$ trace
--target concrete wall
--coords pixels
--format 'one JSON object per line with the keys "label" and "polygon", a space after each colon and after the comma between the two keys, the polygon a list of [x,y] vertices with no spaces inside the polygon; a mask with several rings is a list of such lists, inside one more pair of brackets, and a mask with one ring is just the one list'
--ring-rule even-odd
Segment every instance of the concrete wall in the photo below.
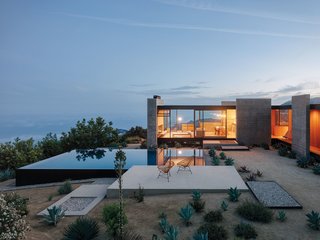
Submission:
{"label": "concrete wall", "polygon": [[310,95],[301,95],[299,96],[293,96],[292,99],[292,150],[296,152],[298,155],[303,156],[309,158],[310,156],[310,149],[309,151],[310,145]]}
{"label": "concrete wall", "polygon": [[271,99],[236,99],[237,124],[237,141],[242,144],[248,145],[266,143],[271,144]]}
{"label": "concrete wall", "polygon": [[157,146],[157,106],[163,104],[163,101],[160,99],[150,98],[152,99],[147,99],[147,146],[148,148],[152,147]]}

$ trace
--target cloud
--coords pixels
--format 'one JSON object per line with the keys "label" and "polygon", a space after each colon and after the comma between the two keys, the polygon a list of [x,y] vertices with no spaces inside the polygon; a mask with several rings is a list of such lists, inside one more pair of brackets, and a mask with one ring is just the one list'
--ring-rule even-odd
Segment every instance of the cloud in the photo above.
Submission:
{"label": "cloud", "polygon": [[306,81],[296,85],[288,85],[279,89],[277,92],[278,93],[294,92],[301,93],[302,90],[306,90],[319,89],[320,87],[320,86],[319,82],[311,81]]}
{"label": "cloud", "polygon": [[312,35],[291,34],[275,32],[255,31],[247,30],[243,30],[228,28],[219,28],[202,26],[192,25],[179,24],[163,23],[155,23],[141,22],[127,19],[117,18],[113,18],[99,17],[84,15],[75,14],[60,12],[56,13],[57,14],[63,15],[71,17],[80,18],[104,22],[121,25],[134,27],[153,28],[167,29],[186,30],[198,31],[213,32],[217,32],[235,34],[261,36],[277,37],[286,38],[310,39],[316,39],[316,40],[320,39],[320,36]]}
{"label": "cloud", "polygon": [[294,23],[308,24],[315,25],[320,25],[320,22],[319,22],[303,19],[292,18],[272,15],[255,11],[256,12],[243,11],[234,9],[230,9],[216,6],[209,2],[207,2],[196,0],[183,1],[179,0],[155,0],[153,1],[158,2],[164,4],[170,5],[187,8],[198,10],[209,11],[230,14],[259,18],[267,19],[272,20],[282,21]]}
{"label": "cloud", "polygon": [[182,87],[171,88],[171,90],[175,91],[176,90],[180,91],[181,90],[190,90],[202,88],[203,87],[197,86],[180,86]]}
{"label": "cloud", "polygon": [[147,83],[143,84],[131,84],[128,86],[140,88],[141,87],[148,87],[155,86],[158,84]]}

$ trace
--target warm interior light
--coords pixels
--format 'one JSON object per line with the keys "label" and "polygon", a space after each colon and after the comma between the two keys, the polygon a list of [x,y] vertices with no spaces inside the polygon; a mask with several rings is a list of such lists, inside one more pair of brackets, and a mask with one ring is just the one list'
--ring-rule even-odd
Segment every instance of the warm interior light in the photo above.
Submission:
{"label": "warm interior light", "polygon": [[178,117],[178,121],[181,122],[182,121],[182,117]]}
{"label": "warm interior light", "polygon": [[178,154],[181,155],[182,153],[181,149],[180,151],[179,149]]}

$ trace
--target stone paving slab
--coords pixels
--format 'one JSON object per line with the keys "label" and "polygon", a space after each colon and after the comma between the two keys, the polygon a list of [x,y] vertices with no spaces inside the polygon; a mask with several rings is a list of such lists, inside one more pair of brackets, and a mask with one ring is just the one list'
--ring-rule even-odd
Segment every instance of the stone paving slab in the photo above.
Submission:
{"label": "stone paving slab", "polygon": [[248,181],[247,184],[249,188],[252,192],[258,201],[267,207],[272,208],[302,208],[302,206],[286,191],[277,183],[273,181]]}
{"label": "stone paving slab", "polygon": [[245,146],[221,146],[221,150],[224,151],[249,151],[249,148]]}
{"label": "stone paving slab", "polygon": [[[191,166],[192,173],[185,171],[181,171],[177,173],[178,168],[174,166],[171,170],[171,176],[168,183],[167,178],[158,178],[158,171],[157,166],[132,166],[123,176],[123,194],[128,197],[133,196],[133,193],[138,190],[139,186],[143,187],[146,195],[168,194],[185,193],[190,193],[194,190],[198,190],[202,192],[227,192],[230,187],[236,187],[242,191],[248,191],[248,189],[241,177],[233,166]],[[116,181],[108,187],[107,192],[108,198],[117,197],[118,193],[118,182]]]}
{"label": "stone paving slab", "polygon": [[[73,204],[79,206],[70,206],[70,210],[66,210],[65,215],[68,216],[78,216],[85,215],[97,205],[100,201],[104,199],[106,195],[107,185],[101,184],[92,184],[88,185],[82,185],[78,188],[47,208],[51,208],[54,206],[64,206],[68,205],[68,202],[73,202]],[[37,214],[39,215],[47,215],[48,213],[47,209],[44,210]],[[86,206],[82,205],[86,203]]]}

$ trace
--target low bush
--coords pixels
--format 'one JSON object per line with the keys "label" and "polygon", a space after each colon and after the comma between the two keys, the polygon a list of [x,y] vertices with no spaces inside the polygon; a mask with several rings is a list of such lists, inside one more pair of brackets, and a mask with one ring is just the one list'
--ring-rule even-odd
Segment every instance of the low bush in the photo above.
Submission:
{"label": "low bush", "polygon": [[186,226],[190,226],[192,224],[191,222],[191,218],[193,214],[193,210],[191,206],[188,203],[186,206],[181,208],[179,214],[179,215],[185,224]]}
{"label": "low bush", "polygon": [[237,237],[241,237],[247,239],[249,239],[256,238],[258,235],[255,229],[251,224],[247,223],[240,223],[234,228],[234,232]]}
{"label": "low bush", "polygon": [[[102,213],[102,215],[103,221],[107,228],[107,230],[112,236],[116,236],[119,230],[120,209],[118,204],[114,203],[115,204],[112,204],[104,206]],[[123,213],[123,223],[124,225],[128,223],[126,215]]]}
{"label": "low bush", "polygon": [[310,213],[306,214],[307,218],[308,225],[311,229],[316,230],[320,230],[320,216],[319,212],[316,212],[312,210]]}
{"label": "low bush", "polygon": [[265,143],[261,143],[260,147],[261,145],[261,149],[262,148],[265,150],[270,150],[269,144]]}
{"label": "low bush", "polygon": [[193,240],[208,240],[208,233],[207,232],[205,233],[195,233],[193,236]]}
{"label": "low bush", "polygon": [[280,147],[278,150],[279,157],[280,156],[284,156],[282,157],[287,156],[288,152],[288,149],[285,147]]}
{"label": "low bush", "polygon": [[279,222],[283,222],[287,219],[286,212],[282,210],[280,211],[278,211],[277,220],[281,221]]}
{"label": "low bush", "polygon": [[220,159],[216,156],[214,157],[213,157],[211,161],[213,165],[217,166],[220,165]]}
{"label": "low bush", "polygon": [[225,164],[227,166],[233,166],[234,164],[234,159],[230,157],[228,157],[227,159],[226,157]]}
{"label": "low bush", "polygon": [[317,175],[320,175],[320,165],[316,165],[318,166],[313,167],[313,173]]}
{"label": "low bush", "polygon": [[257,169],[255,175],[259,177],[262,177],[263,173],[262,171],[261,173],[261,171]]}
{"label": "low bush", "polygon": [[5,200],[9,206],[16,209],[19,215],[23,216],[28,214],[29,211],[28,210],[27,204],[28,200],[27,198],[24,198],[17,194],[18,193],[10,192],[12,193],[8,193],[4,194],[4,198]]}
{"label": "low bush", "polygon": [[66,180],[68,181],[65,181],[63,185],[59,187],[58,192],[61,195],[70,193],[73,190],[72,187],[70,180]]}
{"label": "low bush", "polygon": [[143,240],[143,237],[139,234],[138,234],[131,230],[125,229],[123,233],[122,239],[125,240]]}
{"label": "low bush", "polygon": [[212,158],[216,156],[216,150],[213,148],[211,148],[208,153],[211,158]]}
{"label": "low bush", "polygon": [[215,224],[211,223],[207,223],[203,225],[199,227],[199,228],[197,231],[198,234],[208,234],[208,240],[224,240],[228,238],[228,236],[227,232],[224,228],[223,226],[219,226]]}
{"label": "low bush", "polygon": [[220,159],[225,160],[226,158],[226,154],[223,152],[222,152],[220,154],[219,153]]}
{"label": "low bush", "polygon": [[232,202],[237,202],[241,194],[241,192],[236,188],[238,187],[232,188],[232,187],[228,190],[229,200]]}
{"label": "low bush", "polygon": [[290,152],[289,150],[288,157],[291,159],[296,159],[296,152],[295,152],[291,150]]}
{"label": "low bush", "polygon": [[297,166],[301,168],[307,168],[309,164],[309,160],[305,157],[299,157],[297,161]]}
{"label": "low bush", "polygon": [[50,225],[56,226],[58,223],[64,216],[65,211],[63,211],[61,207],[54,206],[51,208],[47,208],[48,214],[49,215],[44,214],[43,217],[43,221]]}
{"label": "low bush", "polygon": [[63,240],[92,240],[97,238],[99,233],[99,226],[97,222],[93,219],[86,217],[79,217],[76,221],[72,223],[66,228],[65,229],[63,235]]}
{"label": "low bush", "polygon": [[223,217],[222,216],[222,212],[219,210],[215,210],[211,211],[206,214],[205,213],[204,220],[209,223],[213,223],[222,221]]}
{"label": "low bush", "polygon": [[162,233],[164,233],[168,230],[169,226],[169,224],[166,217],[164,218],[160,218],[159,223],[159,225],[161,229]]}
{"label": "low bush", "polygon": [[223,200],[220,206],[223,211],[227,211],[228,207],[228,203],[224,201]]}
{"label": "low bush", "polygon": [[144,194],[145,196],[144,192],[144,188],[139,185],[138,193],[136,195],[136,192],[134,192],[134,197],[137,201],[138,202],[143,202],[144,200]]}
{"label": "low bush", "polygon": [[15,171],[11,169],[7,168],[8,169],[2,170],[0,172],[0,182],[15,178]]}
{"label": "low bush", "polygon": [[190,203],[191,206],[197,213],[202,212],[205,206],[205,200],[204,202],[201,198],[201,194],[202,196],[201,192],[197,191],[193,191],[192,196],[192,201]]}
{"label": "low bush", "polygon": [[159,219],[163,218],[167,218],[167,214],[163,212],[159,213],[158,217]]}
{"label": "low bush", "polygon": [[256,175],[255,174],[251,174],[245,178],[247,179],[245,180],[250,181],[256,181]]}
{"label": "low bush", "polygon": [[264,205],[247,201],[238,206],[238,207],[236,211],[242,217],[248,220],[260,222],[267,223],[271,222],[273,214],[271,210],[263,206]]}
{"label": "low bush", "polygon": [[239,171],[237,172],[245,173],[249,173],[250,171],[245,165],[244,166],[240,166],[237,170]]}

